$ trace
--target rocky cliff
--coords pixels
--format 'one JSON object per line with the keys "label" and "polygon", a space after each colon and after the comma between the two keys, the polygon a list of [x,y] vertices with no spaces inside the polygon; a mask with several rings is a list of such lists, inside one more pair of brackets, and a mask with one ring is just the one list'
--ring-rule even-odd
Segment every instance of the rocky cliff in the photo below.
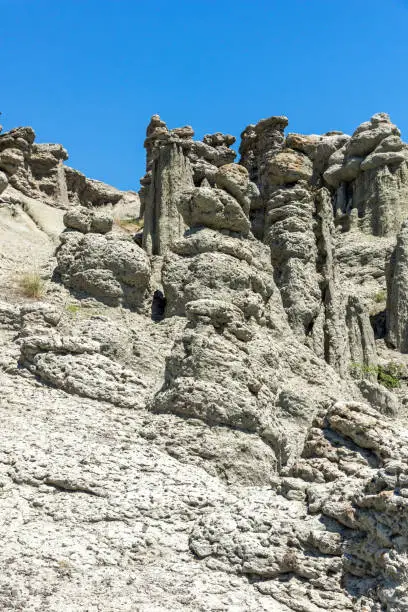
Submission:
{"label": "rocky cliff", "polygon": [[36,144],[32,128],[18,128],[0,135],[0,357],[2,445],[0,451],[1,608],[5,610],[134,611],[169,610],[294,611],[408,611],[408,306],[408,147],[387,115],[379,112],[349,136],[336,131],[321,135],[286,134],[287,117],[271,117],[243,129],[237,163],[233,136],[217,132],[197,141],[190,126],[171,129],[155,114],[146,133],[146,171],[140,192],[123,192],[87,177],[66,165],[67,153],[61,145]]}

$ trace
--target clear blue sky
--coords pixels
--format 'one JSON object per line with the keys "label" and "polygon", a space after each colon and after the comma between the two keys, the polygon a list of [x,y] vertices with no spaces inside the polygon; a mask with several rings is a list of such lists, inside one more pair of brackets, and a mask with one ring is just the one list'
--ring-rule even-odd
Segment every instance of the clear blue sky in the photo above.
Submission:
{"label": "clear blue sky", "polygon": [[208,132],[222,131],[238,135],[247,124],[274,114],[285,114],[290,118],[289,130],[308,133],[339,129],[349,132],[377,111],[387,111],[408,138],[408,0],[143,0],[0,0],[1,118],[5,129],[21,125],[31,125],[36,130],[38,142],[61,142],[71,155],[68,163],[89,175],[122,188],[139,189],[138,179],[144,172],[143,138],[150,116],[156,112],[172,127],[191,124],[200,138]]}

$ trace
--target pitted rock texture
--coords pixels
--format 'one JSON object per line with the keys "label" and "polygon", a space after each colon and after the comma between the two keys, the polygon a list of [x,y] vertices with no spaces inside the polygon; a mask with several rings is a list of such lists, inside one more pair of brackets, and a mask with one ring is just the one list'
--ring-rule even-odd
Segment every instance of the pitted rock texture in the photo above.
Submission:
{"label": "pitted rock texture", "polygon": [[128,237],[91,233],[85,234],[69,231],[61,235],[62,242],[57,251],[57,272],[66,286],[74,291],[97,297],[102,301],[115,305],[123,303],[139,310],[143,309],[148,293],[150,282],[150,262],[145,252]]}
{"label": "pitted rock texture", "polygon": [[[185,611],[408,612],[408,329],[406,307],[408,195],[407,147],[387,114],[378,113],[349,136],[335,131],[320,135],[285,134],[288,118],[274,115],[242,131],[239,163],[235,163],[234,136],[215,131],[197,142],[190,126],[171,129],[155,114],[146,133],[146,170],[139,196],[90,179],[63,164],[68,155],[62,145],[36,144],[32,128],[17,128],[0,136],[0,421],[3,435],[0,451],[0,609],[7,611]],[[24,272],[29,270],[39,290],[33,298]]]}

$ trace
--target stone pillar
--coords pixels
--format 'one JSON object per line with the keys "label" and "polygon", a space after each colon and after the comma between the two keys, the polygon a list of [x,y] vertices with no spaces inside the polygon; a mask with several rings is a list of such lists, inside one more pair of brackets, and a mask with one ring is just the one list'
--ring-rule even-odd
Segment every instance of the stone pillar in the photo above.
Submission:
{"label": "stone pillar", "polygon": [[151,165],[151,179],[144,202],[144,218],[143,247],[149,255],[164,255],[170,244],[183,235],[186,226],[177,208],[177,200],[182,191],[194,186],[190,162],[184,155],[182,146],[171,139],[158,143],[154,155]]}
{"label": "stone pillar", "polygon": [[387,281],[388,287],[388,294],[386,314],[387,338],[388,343],[403,353],[408,353],[408,222],[405,222],[402,227],[397,239],[397,244],[391,259]]}

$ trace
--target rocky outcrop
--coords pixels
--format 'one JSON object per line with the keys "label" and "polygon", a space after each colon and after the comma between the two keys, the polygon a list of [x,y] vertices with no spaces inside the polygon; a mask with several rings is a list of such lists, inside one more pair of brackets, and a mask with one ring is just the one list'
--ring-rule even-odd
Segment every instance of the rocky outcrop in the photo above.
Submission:
{"label": "rocky outcrop", "polygon": [[[165,384],[152,403],[153,411],[161,413],[169,412],[187,419],[198,419],[211,426],[223,426],[258,436],[276,454],[270,468],[275,471],[293,460],[316,408],[327,400],[322,388],[313,392],[308,386],[307,379],[315,368],[313,354],[294,339],[287,324],[279,292],[274,283],[269,249],[248,235],[248,225],[237,223],[237,219],[248,219],[249,207],[244,197],[248,189],[248,181],[243,170],[239,170],[240,183],[234,180],[234,199],[228,181],[223,180],[230,193],[218,187],[194,188],[179,197],[179,209],[186,223],[192,226],[185,237],[175,242],[165,258],[162,275],[163,288],[166,299],[166,315],[185,315],[188,322],[181,337],[176,341],[166,366]],[[291,355],[296,375],[286,378],[277,364],[288,357],[281,338],[290,334],[295,347]],[[231,168],[220,167],[221,176],[232,174]],[[230,206],[221,206],[225,195],[229,195]],[[300,403],[298,391],[301,387],[304,392]],[[321,372],[314,372],[316,382],[321,377]],[[231,211],[241,211],[241,217]]]}
{"label": "rocky outcrop", "polygon": [[[398,130],[383,113],[359,127],[351,137],[336,131],[320,135],[284,134],[287,117],[271,117],[243,130],[239,164],[234,163],[234,137],[218,132],[196,141],[191,126],[169,129],[157,114],[151,118],[146,137],[146,174],[142,180],[140,216],[137,197],[92,180],[64,165],[66,151],[58,145],[35,145],[33,130],[21,127],[0,137],[0,344],[0,422],[2,429],[0,456],[0,532],[5,532],[0,557],[0,607],[6,609],[85,609],[307,611],[399,611],[408,608],[407,451],[408,360],[406,353],[405,279],[407,160]],[[38,274],[14,282],[10,279],[37,257],[41,263]]]}
{"label": "rocky outcrop", "polygon": [[109,304],[114,305],[122,304],[139,310],[143,309],[150,288],[150,263],[144,251],[127,236],[118,236],[110,234],[103,235],[99,233],[83,233],[75,231],[69,231],[61,235],[61,244],[57,251],[57,264],[56,272],[60,277],[65,286],[80,294],[90,295]]}
{"label": "rocky outcrop", "polygon": [[143,246],[150,255],[164,255],[171,244],[182,236],[186,227],[177,207],[178,196],[189,186],[200,186],[203,181],[213,185],[219,167],[234,160],[236,153],[228,147],[236,141],[234,137],[218,133],[205,136],[202,142],[192,140],[194,132],[190,126],[169,130],[157,114],[151,120],[147,129],[145,144],[146,152],[146,175],[141,179],[142,189],[141,193],[144,216]]}
{"label": "rocky outcrop", "polygon": [[103,401],[109,401],[114,404],[128,408],[137,408],[142,406],[147,386],[142,377],[131,370],[124,367],[104,354],[103,347],[98,342],[78,336],[64,336],[52,333],[24,337],[21,350],[20,364],[26,367],[44,382],[71,393]]}
{"label": "rocky outcrop", "polygon": [[384,113],[379,113],[357,128],[350,140],[331,156],[328,161],[328,167],[323,176],[326,183],[336,190],[335,203],[338,215],[350,214],[354,209],[358,219],[358,226],[364,232],[378,236],[395,235],[408,212],[407,173],[408,149],[401,140],[398,128],[391,123],[389,116]]}
{"label": "rocky outcrop", "polygon": [[144,201],[144,221],[143,246],[149,255],[163,255],[171,243],[182,235],[185,227],[182,219],[178,211],[176,202],[179,194],[183,188],[193,184],[191,171],[188,159],[184,155],[181,145],[177,141],[179,137],[167,139],[163,142],[157,138],[156,142],[152,161],[150,185]]}
{"label": "rocky outcrop", "polygon": [[[122,219],[138,217],[140,211],[139,196],[134,192],[124,192],[98,181],[89,179],[79,172],[63,164],[69,155],[61,145],[35,143],[35,132],[30,128],[17,128],[0,135],[0,180],[2,225],[9,229],[2,238],[5,254],[13,247],[8,244],[7,236],[16,235],[15,241],[22,239],[22,251],[28,234],[34,236],[39,246],[33,260],[27,252],[28,259],[23,266],[18,264],[16,270],[10,269],[9,274],[14,276],[21,273],[25,267],[29,269],[38,267],[38,255],[41,246],[41,257],[48,250],[48,261],[64,225],[69,231],[63,234],[57,254],[58,266],[56,272],[68,288],[84,295],[92,295],[111,304],[124,304],[135,309],[143,309],[149,288],[150,276],[150,263],[146,255],[115,222]],[[26,258],[23,252],[20,259]]]}
{"label": "rocky outcrop", "polygon": [[[80,172],[63,164],[68,158],[68,152],[59,144],[35,144],[35,134],[31,127],[19,127],[0,135],[0,190],[3,186],[3,198],[6,202],[10,200],[12,195],[21,194],[21,200],[24,205],[24,197],[40,201],[47,205],[58,209],[67,210],[72,206],[81,205],[87,207],[104,207],[110,210],[115,218],[130,217],[138,217],[140,208],[138,193],[129,191],[123,192],[100,181],[90,179]],[[5,191],[6,179],[10,189]]]}
{"label": "rocky outcrop", "polygon": [[249,173],[250,178],[258,187],[263,198],[253,202],[250,218],[253,234],[262,241],[263,237],[265,218],[265,203],[269,189],[266,174],[268,160],[272,158],[282,147],[284,139],[284,130],[288,123],[288,119],[283,116],[262,120],[256,125],[252,124],[246,127],[241,136],[241,143],[239,148],[240,158],[240,164],[246,167]]}
{"label": "rocky outcrop", "polygon": [[283,304],[287,313],[292,329],[303,339],[313,328],[313,323],[319,312],[321,301],[321,294],[317,272],[317,248],[314,231],[315,225],[315,208],[313,198],[307,187],[300,184],[295,186],[281,187],[273,192],[266,205],[265,230],[264,238],[271,250],[271,259],[274,270],[275,280],[281,292]]}
{"label": "rocky outcrop", "polygon": [[338,402],[317,418],[310,433],[299,461],[287,471],[280,484],[279,494],[270,491],[260,498],[249,492],[245,498],[224,508],[219,507],[201,520],[190,537],[190,546],[197,556],[211,567],[228,567],[227,571],[250,576],[262,593],[266,593],[295,610],[302,609],[318,610],[328,605],[335,610],[376,609],[377,603],[390,610],[404,610],[407,595],[406,568],[405,488],[406,476],[404,465],[406,450],[397,450],[397,446],[406,444],[404,433],[398,433],[390,421],[385,421],[373,410],[363,404]]}
{"label": "rocky outcrop", "polygon": [[94,210],[84,207],[75,207],[69,209],[64,215],[63,219],[65,227],[85,233],[92,232],[104,234],[112,230],[113,223],[113,219],[107,212],[103,211]]}
{"label": "rocky outcrop", "polygon": [[[396,235],[408,211],[406,145],[402,143],[399,131],[386,114],[380,113],[358,128],[351,137],[338,132],[330,132],[322,136],[290,134],[285,139],[283,131],[287,124],[286,118],[276,117],[261,121],[255,126],[248,126],[242,136],[240,163],[246,166],[259,187],[260,197],[250,214],[253,233],[270,247],[275,281],[280,291],[290,325],[296,336],[334,367],[343,377],[348,375],[350,363],[357,362],[375,368],[377,360],[374,338],[368,315],[381,317],[375,297],[385,292],[387,263]],[[378,324],[375,332],[384,335],[382,322]],[[349,306],[361,302],[360,307]]]}
{"label": "rocky outcrop", "polygon": [[397,244],[390,260],[388,279],[387,320],[387,340],[393,347],[404,353],[408,353],[408,271],[407,267],[408,263],[408,224],[406,221],[402,227],[397,239]]}

